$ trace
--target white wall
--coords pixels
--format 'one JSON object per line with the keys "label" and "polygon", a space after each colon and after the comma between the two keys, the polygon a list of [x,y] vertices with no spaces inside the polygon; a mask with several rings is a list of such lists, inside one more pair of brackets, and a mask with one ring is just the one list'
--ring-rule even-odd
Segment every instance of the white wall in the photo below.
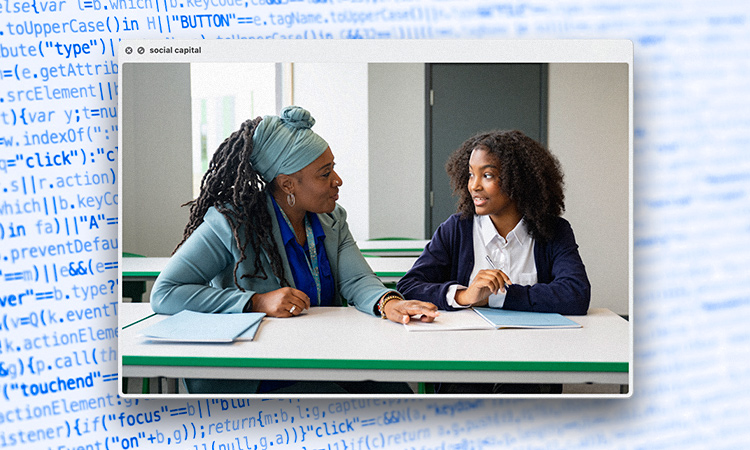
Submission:
{"label": "white wall", "polygon": [[189,64],[126,64],[123,68],[123,149],[121,156],[122,162],[122,228],[123,234],[122,251],[149,256],[169,256],[181,239],[189,217],[189,208],[179,206],[192,199],[192,184],[190,78]]}
{"label": "white wall", "polygon": [[406,237],[422,239],[424,235],[425,190],[425,64],[369,64],[369,163],[370,167],[369,200],[370,228],[369,238],[392,237]]}
{"label": "white wall", "polygon": [[347,211],[349,227],[355,239],[367,239],[369,235],[369,222],[370,212],[368,207],[369,191],[368,132],[368,108],[367,63],[347,64],[342,63],[326,64],[311,63],[307,64],[296,63],[293,68],[294,72],[293,103],[308,109],[316,120],[313,129],[328,142],[335,157],[336,169],[343,181],[339,202]]}
{"label": "white wall", "polygon": [[549,73],[549,124],[548,143],[551,151],[560,159],[566,177],[566,212],[564,216],[572,224],[592,286],[592,306],[605,307],[621,314],[628,314],[628,212],[629,208],[628,197],[628,67],[624,64],[552,64]]}
{"label": "white wall", "polygon": [[[204,173],[201,160],[202,134],[204,134],[207,158],[210,162],[213,153],[230,133],[238,129],[244,121],[263,115],[276,114],[276,69],[274,63],[192,63],[190,67],[190,91],[192,95],[193,181],[193,196],[198,196],[200,192],[200,184]],[[201,109],[201,102],[206,102],[206,118],[205,129],[201,129],[202,118]],[[231,111],[224,111],[225,106],[224,102],[227,97],[231,100]]]}
{"label": "white wall", "polygon": [[339,203],[347,210],[349,226],[355,239],[361,240],[371,238],[391,236],[422,238],[424,231],[424,141],[424,64],[418,64],[312,64],[295,63],[293,67],[293,102],[310,110],[317,122],[313,129],[329,142],[337,162],[337,170],[343,181]]}

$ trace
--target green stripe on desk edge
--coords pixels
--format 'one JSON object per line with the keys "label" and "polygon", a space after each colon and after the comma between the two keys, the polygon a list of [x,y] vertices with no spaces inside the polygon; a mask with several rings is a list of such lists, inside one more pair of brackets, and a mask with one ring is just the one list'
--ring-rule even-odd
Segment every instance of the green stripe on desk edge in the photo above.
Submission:
{"label": "green stripe on desk edge", "polygon": [[405,272],[388,272],[378,271],[380,272],[375,272],[375,275],[379,277],[402,277],[407,273]]}
{"label": "green stripe on desk edge", "polygon": [[491,371],[532,371],[589,372],[628,372],[629,363],[625,362],[543,362],[497,361],[468,362],[462,361],[434,361],[356,360],[305,359],[248,358],[191,357],[122,356],[122,365],[161,366],[224,367],[289,368],[333,369],[433,370],[437,371],[460,370]]}

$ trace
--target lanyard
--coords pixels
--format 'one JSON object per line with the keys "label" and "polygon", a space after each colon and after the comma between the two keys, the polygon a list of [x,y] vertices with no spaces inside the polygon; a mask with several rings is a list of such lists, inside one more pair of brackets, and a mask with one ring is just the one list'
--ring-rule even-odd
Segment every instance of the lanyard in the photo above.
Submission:
{"label": "lanyard", "polygon": [[[305,215],[304,222],[306,234],[306,238],[309,255],[309,259],[305,258],[306,262],[315,282],[319,305],[321,301],[321,290],[322,292],[319,270],[318,258],[315,240],[311,225],[306,213]],[[290,221],[287,216],[281,208],[278,208],[290,229],[294,234],[294,229]]]}

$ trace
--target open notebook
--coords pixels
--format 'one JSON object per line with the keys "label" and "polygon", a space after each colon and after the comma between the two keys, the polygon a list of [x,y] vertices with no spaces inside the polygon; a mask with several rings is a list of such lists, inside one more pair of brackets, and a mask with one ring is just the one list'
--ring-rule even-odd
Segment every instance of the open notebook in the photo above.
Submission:
{"label": "open notebook", "polygon": [[143,330],[141,334],[150,339],[155,340],[178,342],[232,342],[236,340],[252,340],[255,333],[265,313],[219,314],[203,313],[185,310],[169,317]]}
{"label": "open notebook", "polygon": [[404,326],[410,331],[435,331],[468,330],[511,328],[580,328],[581,325],[557,313],[542,313],[506,310],[483,307],[478,307],[454,311],[442,311],[433,323],[425,323],[418,321],[411,321]]}

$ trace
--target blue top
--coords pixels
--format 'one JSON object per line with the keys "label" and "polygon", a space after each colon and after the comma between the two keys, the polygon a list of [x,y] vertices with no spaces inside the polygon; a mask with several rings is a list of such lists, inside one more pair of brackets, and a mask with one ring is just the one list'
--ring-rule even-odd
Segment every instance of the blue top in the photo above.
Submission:
{"label": "blue top", "polygon": [[319,301],[315,280],[309,266],[310,256],[307,245],[301,245],[297,242],[295,234],[286,221],[276,201],[272,198],[274,208],[279,225],[281,236],[296,288],[306,293],[310,299],[311,306],[331,306],[333,302],[335,284],[324,245],[325,233],[316,214],[307,213],[307,219],[311,227],[316,249],[321,287],[321,297]]}

